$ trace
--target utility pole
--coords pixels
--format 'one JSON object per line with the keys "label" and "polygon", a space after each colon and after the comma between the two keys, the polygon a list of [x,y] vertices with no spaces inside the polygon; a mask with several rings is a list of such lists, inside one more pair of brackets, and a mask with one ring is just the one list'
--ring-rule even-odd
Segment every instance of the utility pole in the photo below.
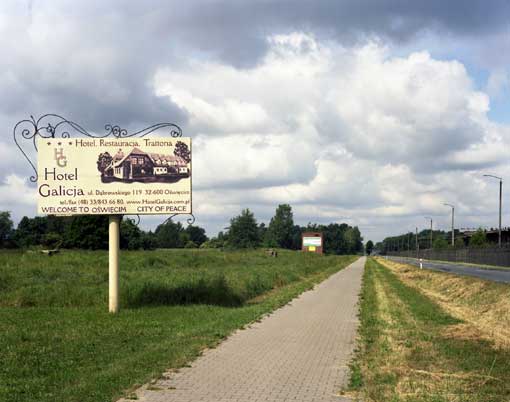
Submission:
{"label": "utility pole", "polygon": [[452,211],[452,224],[451,228],[452,232],[452,247],[456,246],[455,245],[454,225],[454,209],[455,211],[454,205],[446,203],[444,203],[442,204],[451,207]]}
{"label": "utility pole", "polygon": [[501,249],[502,242],[502,238],[501,240],[502,234],[501,228],[502,220],[502,178],[494,175],[485,174],[482,176],[487,177],[491,177],[499,180],[499,219],[498,240],[498,245]]}
{"label": "utility pole", "polygon": [[499,224],[498,243],[500,248],[501,248],[502,238],[502,228],[501,230],[502,222],[502,179],[500,179],[499,186]]}
{"label": "utility pole", "polygon": [[416,226],[416,258],[419,258],[419,248],[418,233],[418,229]]}
{"label": "utility pole", "polygon": [[430,249],[434,248],[433,247],[433,219],[430,217],[425,217],[425,219],[429,219],[430,221]]}

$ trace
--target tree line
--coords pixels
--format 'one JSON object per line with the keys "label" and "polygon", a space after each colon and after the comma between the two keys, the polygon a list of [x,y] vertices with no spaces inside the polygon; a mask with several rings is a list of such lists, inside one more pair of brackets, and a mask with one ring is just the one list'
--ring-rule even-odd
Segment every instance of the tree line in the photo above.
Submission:
{"label": "tree line", "polygon": [[294,223],[292,208],[289,204],[282,204],[277,207],[274,215],[267,226],[263,223],[258,223],[253,213],[248,209],[244,209],[241,214],[230,219],[230,225],[225,232],[220,232],[217,237],[212,238],[207,242],[207,246],[214,247],[241,248],[272,247],[297,250],[301,248],[301,237],[303,232],[323,232],[325,252],[333,254],[354,254],[363,252],[363,239],[357,226],[353,227],[346,224],[331,223],[327,225],[310,223],[306,226],[299,226]]}
{"label": "tree line", "polygon": [[[0,247],[7,248],[26,248],[34,246],[41,246],[48,248],[104,249],[108,249],[108,216],[102,215],[89,215],[65,217],[48,215],[50,216],[23,217],[15,228],[9,212],[0,212]],[[133,219],[123,218],[120,225],[120,248],[133,250],[140,249],[153,249],[157,247],[171,248],[198,247],[208,239],[203,228],[191,225],[185,228],[180,222],[168,222],[158,225],[155,231],[145,231],[138,227]]]}
{"label": "tree line", "polygon": [[[404,234],[390,237],[386,237],[383,241],[377,243],[374,248],[381,253],[385,253],[395,251],[401,251],[414,250],[418,247],[420,249],[431,249],[431,233],[430,229],[426,229],[419,232],[416,237],[416,233],[409,232]],[[471,237],[464,237],[457,228],[454,233],[455,235],[455,248],[474,247],[485,247],[490,245],[487,239],[486,231],[480,227]],[[452,246],[450,240],[452,231],[432,230],[432,248],[437,250],[451,248]]]}
{"label": "tree line", "polygon": [[[158,225],[154,231],[145,231],[139,228],[132,219],[126,218],[121,221],[120,234],[120,244],[122,249],[186,248],[227,248],[236,249],[266,247],[282,248],[296,250],[301,249],[301,237],[303,232],[323,232],[324,250],[332,254],[354,254],[363,252],[363,239],[357,226],[352,227],[344,223],[318,224],[310,223],[306,226],[299,226],[294,223],[292,208],[287,204],[282,204],[277,207],[274,215],[267,226],[263,223],[258,223],[253,213],[248,209],[244,209],[241,214],[232,218],[229,227],[209,240],[204,229],[198,226],[192,225],[185,227],[179,222],[168,220]],[[99,215],[73,216],[67,217],[49,216],[23,217],[15,228],[9,212],[0,212],[0,248],[25,248],[34,246],[88,249],[108,249],[108,217]]]}

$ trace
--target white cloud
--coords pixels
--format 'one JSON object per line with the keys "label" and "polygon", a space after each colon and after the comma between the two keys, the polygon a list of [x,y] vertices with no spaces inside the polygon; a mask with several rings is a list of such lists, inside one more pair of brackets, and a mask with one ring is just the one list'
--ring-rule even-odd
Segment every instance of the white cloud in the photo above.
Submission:
{"label": "white cloud", "polygon": [[[123,67],[133,60],[133,49],[143,49],[142,41],[133,47],[114,46],[97,40],[104,32],[90,36],[85,46],[75,46],[77,25],[73,19],[49,29],[46,22],[62,17],[59,13],[41,9],[35,13],[28,31],[21,28],[27,21],[20,17],[3,30],[7,39],[16,36],[19,40],[8,45],[4,75],[0,74],[0,86],[17,88],[16,93],[24,86],[67,99],[66,93],[103,108],[139,99],[127,83],[154,89],[154,95],[171,100],[190,116],[184,132],[194,138],[194,208],[199,222],[214,230],[227,225],[229,218],[245,207],[253,208],[261,220],[268,220],[278,203],[287,202],[293,205],[297,222],[332,221],[344,216],[368,229],[375,237],[410,226],[424,214],[448,215],[442,201],[456,202],[466,222],[478,220],[477,216],[494,210],[492,187],[480,178],[482,169],[504,174],[510,172],[506,159],[509,151],[509,129],[488,120],[489,98],[509,89],[505,70],[494,70],[488,81],[487,94],[478,90],[463,63],[453,60],[441,60],[425,51],[395,54],[394,49],[377,42],[351,47],[340,46],[337,42],[320,40],[303,32],[268,37],[266,52],[257,64],[243,70],[200,53],[192,60],[187,52],[184,60],[162,59],[150,85],[146,85],[145,77]],[[0,209],[17,209],[32,216],[35,211],[33,192],[17,174],[4,177]],[[11,169],[13,152],[0,145],[0,166]],[[121,116],[130,116],[139,108],[144,118],[153,107],[151,102],[144,101]],[[37,70],[28,70],[28,60],[35,54]],[[44,106],[49,98],[34,95],[33,99]],[[114,14],[105,19],[117,26]],[[21,67],[8,64],[14,57]],[[52,65],[48,60],[67,60]],[[126,77],[116,82],[117,73]],[[77,103],[76,110],[81,113],[82,105]],[[101,28],[110,33],[106,22]]]}
{"label": "white cloud", "polygon": [[486,89],[488,93],[491,97],[498,98],[502,97],[509,90],[510,86],[510,80],[508,74],[506,70],[500,68],[495,70],[490,73],[487,83],[487,87]]}
{"label": "white cloud", "polygon": [[[269,52],[256,67],[241,70],[211,61],[193,61],[188,70],[161,69],[155,74],[154,85],[158,95],[169,97],[192,116],[188,130],[196,138],[194,160],[195,181],[200,194],[197,199],[198,210],[205,215],[217,216],[222,213],[220,205],[226,205],[224,215],[248,206],[258,211],[262,219],[268,219],[277,203],[287,202],[294,206],[297,218],[301,223],[344,216],[367,227],[376,237],[388,230],[404,230],[398,226],[388,228],[388,220],[422,220],[420,215],[438,215],[438,223],[447,222],[444,201],[456,203],[466,222],[477,220],[476,216],[493,207],[486,197],[486,183],[479,180],[481,169],[503,169],[509,146],[509,130],[488,120],[489,96],[477,89],[463,64],[454,60],[436,60],[426,51],[393,57],[389,49],[376,42],[359,47],[346,48],[331,42],[320,42],[310,35],[295,33],[269,37]],[[379,235],[375,228],[381,226]]]}
{"label": "white cloud", "polygon": [[29,186],[25,179],[15,174],[11,174],[6,177],[4,181],[0,186],[0,211],[11,211],[14,219],[19,220],[24,215],[33,216],[36,209],[36,192],[34,187]]}

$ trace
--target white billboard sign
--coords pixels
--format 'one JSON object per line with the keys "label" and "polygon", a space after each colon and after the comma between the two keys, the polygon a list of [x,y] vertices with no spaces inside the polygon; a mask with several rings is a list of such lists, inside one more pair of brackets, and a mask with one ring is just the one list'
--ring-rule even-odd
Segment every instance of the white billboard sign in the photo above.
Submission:
{"label": "white billboard sign", "polygon": [[311,246],[320,247],[322,246],[321,239],[321,237],[303,237],[303,246],[307,247]]}
{"label": "white billboard sign", "polygon": [[192,214],[191,178],[192,174],[191,153],[191,138],[164,138],[65,138],[57,139],[37,138],[38,154],[38,213],[56,215],[117,214]]}

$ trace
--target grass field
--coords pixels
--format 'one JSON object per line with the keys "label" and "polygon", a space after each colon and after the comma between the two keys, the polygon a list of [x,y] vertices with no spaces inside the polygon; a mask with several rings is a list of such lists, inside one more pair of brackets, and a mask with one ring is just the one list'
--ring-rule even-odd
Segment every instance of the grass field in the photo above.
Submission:
{"label": "grass field", "polygon": [[510,400],[510,347],[485,324],[492,319],[491,306],[505,319],[492,329],[503,331],[510,312],[508,301],[510,289],[508,285],[491,283],[472,278],[461,278],[447,274],[420,270],[408,265],[380,262],[369,259],[365,270],[360,312],[359,349],[352,365],[351,391],[366,401],[417,401],[440,402],[444,401],[501,402]]}
{"label": "grass field", "polygon": [[300,293],[352,262],[357,257],[321,256],[280,250],[278,258],[267,257],[263,251],[237,252],[223,252],[216,250],[160,250],[149,252],[122,252],[121,257],[121,312],[117,315],[107,314],[108,270],[107,252],[66,251],[52,257],[26,252],[1,252],[0,260],[0,401],[110,401],[129,394],[133,388],[159,376],[165,369],[182,367],[207,347],[212,347],[229,334],[289,301]]}

